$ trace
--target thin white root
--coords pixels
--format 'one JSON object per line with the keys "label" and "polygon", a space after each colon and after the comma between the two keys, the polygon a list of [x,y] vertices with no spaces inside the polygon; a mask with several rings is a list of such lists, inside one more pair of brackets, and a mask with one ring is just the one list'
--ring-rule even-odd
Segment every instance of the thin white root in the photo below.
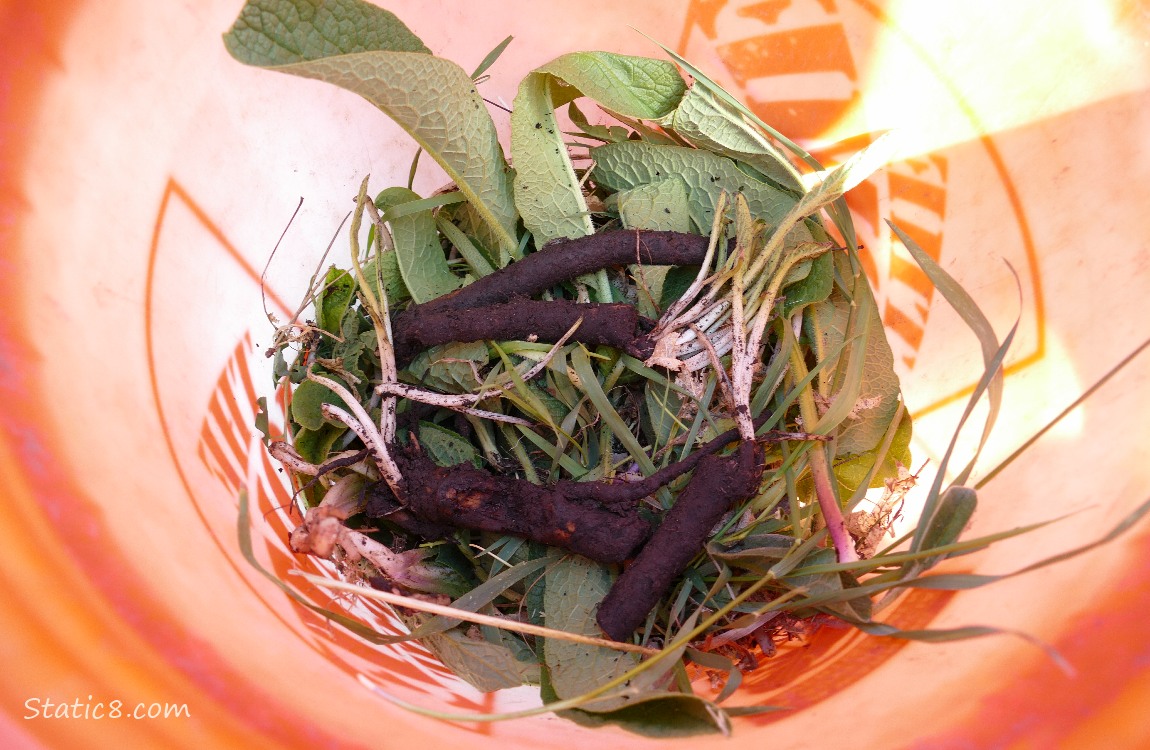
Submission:
{"label": "thin white root", "polygon": [[301,457],[297,451],[284,441],[272,441],[268,449],[270,455],[290,470],[296,473],[311,476],[319,475],[320,467],[307,461]]}
{"label": "thin white root", "polygon": [[403,480],[402,475],[387,449],[382,437],[371,421],[361,422],[344,410],[330,403],[323,403],[320,409],[325,418],[341,422],[355,433],[369,450],[382,476],[397,497],[403,497]]}
{"label": "thin white root", "polygon": [[[403,383],[386,381],[375,387],[375,393],[382,396],[406,398],[410,400],[454,410],[491,420],[529,426],[534,424],[528,420],[485,410],[473,409],[474,405],[484,400],[497,397],[514,387],[514,380],[508,378],[508,382],[490,387],[477,393],[459,394],[443,394],[425,390]],[[583,320],[581,316],[546,353],[541,359],[530,368],[519,373],[519,378],[524,381],[532,379],[548,366],[555,356],[577,330]]]}

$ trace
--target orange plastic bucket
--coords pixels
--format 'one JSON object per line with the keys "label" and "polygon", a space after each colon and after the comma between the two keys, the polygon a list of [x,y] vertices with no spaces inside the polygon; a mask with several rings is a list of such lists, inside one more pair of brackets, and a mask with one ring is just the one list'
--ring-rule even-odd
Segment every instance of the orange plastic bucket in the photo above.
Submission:
{"label": "orange plastic bucket", "polygon": [[[6,747],[575,747],[599,741],[622,747],[657,744],[612,729],[586,730],[548,716],[507,723],[444,723],[405,712],[362,686],[361,675],[409,702],[464,712],[508,710],[537,702],[530,688],[484,696],[461,684],[419,647],[372,648],[302,609],[242,560],[236,534],[237,495],[245,487],[252,497],[254,553],[277,573],[315,566],[286,552],[283,486],[253,431],[254,399],[270,389],[269,326],[260,305],[259,277],[269,251],[302,195],[305,204],[268,274],[268,307],[280,314],[295,301],[366,172],[379,187],[404,180],[414,147],[390,122],[348,93],[238,65],[219,41],[242,3],[57,2],[0,4],[0,473],[3,477],[0,744]],[[472,67],[508,32],[517,38],[484,88],[489,99],[511,101],[519,76],[565,51],[593,48],[658,55],[629,25],[665,41],[738,93],[769,122],[831,161],[887,127],[904,130],[900,159],[851,195],[910,406],[917,416],[916,461],[943,451],[966,393],[981,370],[976,344],[879,222],[890,215],[967,286],[1002,332],[1021,315],[1019,341],[1009,362],[1004,410],[982,464],[986,470],[1009,454],[1150,335],[1150,214],[1150,5],[1135,1],[988,4],[857,0],[514,2],[487,5],[408,1],[389,4],[439,53]],[[784,704],[793,710],[738,721],[728,747],[1130,747],[1150,745],[1149,533],[1144,523],[1111,545],[1040,572],[962,594],[910,593],[889,616],[908,629],[986,624],[1027,632],[1055,646],[1077,670],[1072,678],[1020,638],[1000,637],[943,645],[907,644],[829,628],[750,675],[732,702]],[[987,533],[1075,511],[1074,518],[947,564],[952,571],[1003,573],[1101,536],[1150,493],[1150,383],[1142,354],[985,487],[971,533]],[[310,599],[385,622],[388,612],[303,587]],[[427,192],[444,180],[428,173],[415,186]]]}

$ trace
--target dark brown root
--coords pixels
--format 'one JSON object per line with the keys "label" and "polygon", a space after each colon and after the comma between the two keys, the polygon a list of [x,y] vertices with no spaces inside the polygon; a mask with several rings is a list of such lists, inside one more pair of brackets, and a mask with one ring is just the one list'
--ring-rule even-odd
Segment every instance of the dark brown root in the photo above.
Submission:
{"label": "dark brown root", "polygon": [[397,314],[393,324],[397,362],[402,366],[424,348],[454,341],[503,340],[532,339],[553,344],[581,317],[585,320],[571,340],[593,345],[606,344],[643,359],[651,354],[652,345],[639,329],[640,321],[633,306],[621,303],[583,304],[565,300],[535,302],[527,299],[568,280],[605,268],[638,263],[653,265],[700,265],[704,259],[709,240],[703,236],[675,232],[632,230],[615,230],[574,239],[551,242],[535,253],[455,291]]}
{"label": "dark brown root", "polygon": [[713,528],[731,506],[752,496],[758,489],[763,471],[761,447],[755,442],[742,442],[735,453],[724,457],[708,456],[700,461],[692,477],[659,527],[631,565],[624,570],[601,603],[597,615],[597,622],[607,636],[618,641],[627,640],[644,622],[648,614],[668,591],[671,585],[703,547]]}
{"label": "dark brown root", "polygon": [[[550,485],[537,485],[521,479],[494,475],[466,464],[442,468],[425,456],[397,452],[396,461],[404,476],[404,509],[397,509],[403,522],[417,521],[440,529],[451,527],[508,534],[562,548],[603,563],[622,562],[650,535],[650,524],[639,515],[637,507],[608,507],[580,498],[572,499],[570,489],[574,482],[560,482]],[[386,493],[378,484],[372,491]]]}
{"label": "dark brown root", "polygon": [[425,314],[422,310],[470,309],[533,296],[561,283],[605,268],[638,263],[648,265],[700,265],[704,259],[709,241],[707,237],[679,232],[635,230],[614,230],[568,240],[556,240],[522,259],[453,292],[409,309],[401,316]]}
{"label": "dark brown root", "polygon": [[[521,536],[571,551],[601,562],[621,562],[641,544],[651,529],[639,515],[638,502],[698,466],[703,460],[739,437],[737,429],[731,429],[712,439],[682,459],[639,481],[560,482],[542,486],[517,478],[496,476],[466,464],[441,468],[424,456],[394,451],[405,478],[405,498],[402,504],[382,480],[367,487],[367,516],[391,522],[403,530],[425,539],[444,538],[461,528]],[[820,439],[824,436],[770,431],[756,439],[763,443],[783,440]],[[770,415],[761,415],[755,422],[760,426]],[[574,522],[574,532],[567,523]]]}

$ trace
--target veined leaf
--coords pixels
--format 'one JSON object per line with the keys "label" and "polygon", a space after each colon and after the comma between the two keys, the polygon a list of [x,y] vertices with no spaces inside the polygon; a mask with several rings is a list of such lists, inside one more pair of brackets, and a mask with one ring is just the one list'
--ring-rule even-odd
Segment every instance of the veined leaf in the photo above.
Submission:
{"label": "veined leaf", "polygon": [[893,368],[893,354],[881,323],[880,314],[865,276],[860,274],[856,279],[853,297],[856,315],[865,314],[870,323],[866,326],[865,341],[856,342],[854,346],[864,346],[861,380],[856,390],[844,388],[840,395],[853,394],[853,401],[843,400],[848,413],[846,419],[841,422],[836,443],[838,455],[860,454],[872,450],[879,444],[899,406],[900,384]]}
{"label": "veined leaf", "polygon": [[515,100],[511,121],[511,151],[516,170],[514,185],[515,202],[526,226],[540,246],[554,239],[584,236],[593,232],[590,216],[566,148],[564,137],[555,120],[555,108],[580,96],[589,96],[608,108],[624,115],[653,119],[664,116],[680,101],[685,85],[673,65],[664,61],[602,52],[580,52],[565,55],[532,72],[522,82]]}
{"label": "veined leaf", "polygon": [[[676,175],[684,181],[688,188],[690,213],[693,233],[709,234],[719,196],[721,192],[744,193],[754,217],[776,225],[795,205],[795,198],[783,190],[755,180],[742,172],[731,159],[702,150],[675,146],[661,146],[637,141],[597,146],[591,150],[595,165],[592,175],[599,185],[615,191],[630,190],[639,186],[659,182]],[[806,236],[795,236],[796,240],[810,240],[809,231],[804,230]]]}
{"label": "veined leaf", "polygon": [[242,9],[232,28],[224,37],[225,46],[238,60],[259,59],[259,65],[282,65],[329,55],[334,52],[350,53],[374,50],[387,50],[431,53],[421,40],[391,12],[360,0],[249,0]]}
{"label": "veined leaf", "polygon": [[673,175],[657,182],[641,184],[633,188],[619,191],[614,197],[619,214],[625,228],[634,229],[691,232],[687,187],[683,180]]}
{"label": "veined leaf", "polygon": [[386,113],[441,165],[496,236],[503,251],[516,251],[516,214],[512,196],[511,173],[506,164],[491,117],[471,78],[456,64],[429,54],[425,46],[393,15],[367,3],[348,0],[249,0],[224,40],[229,52],[242,63],[331,83],[359,94]]}
{"label": "veined leaf", "polygon": [[[654,43],[662,49],[695,79],[695,86],[704,86],[720,100],[745,117],[747,121],[759,127],[793,153],[814,170],[823,170],[822,165],[806,150],[761,119],[754,112],[724,89],[699,68],[668,47],[652,39]],[[827,210],[852,253],[857,241],[852,218],[844,198],[839,196]]]}
{"label": "veined leaf", "polygon": [[[634,229],[691,232],[691,227],[686,184],[679,178],[673,176],[667,179],[621,191],[611,196],[625,228]],[[657,318],[660,311],[657,307],[663,297],[664,281],[672,266],[650,266],[632,265],[630,269],[639,286],[639,296],[638,305],[640,314],[652,318]]]}
{"label": "veined leaf", "polygon": [[689,88],[677,108],[663,123],[694,145],[744,162],[783,187],[801,192],[803,188],[800,174],[791,163],[768,139],[762,131],[748,123],[741,113],[704,85],[695,84]]}
{"label": "veined leaf", "polygon": [[[850,498],[860,489],[865,490],[864,483],[869,487],[882,487],[886,480],[898,476],[898,465],[910,467],[911,457],[909,446],[912,435],[912,421],[910,415],[905,410],[896,427],[888,424],[888,430],[893,426],[895,431],[889,447],[878,469],[873,469],[879,446],[860,454],[850,456],[843,460],[837,460],[832,470],[839,484],[840,497]],[[870,474],[874,473],[868,483],[867,478]]]}
{"label": "veined leaf", "polygon": [[726,710],[698,696],[682,693],[660,692],[649,692],[636,697],[631,705],[606,712],[595,712],[585,709],[562,710],[561,715],[582,726],[591,727],[614,725],[638,735],[655,738],[695,737],[700,735],[715,734],[729,735],[731,731],[730,717]]}
{"label": "veined leaf", "polygon": [[538,668],[537,663],[520,661],[515,653],[504,643],[493,643],[481,635],[473,637],[467,632],[457,629],[423,636],[420,641],[456,675],[481,692],[493,692],[501,689],[517,687],[537,676]]}
{"label": "veined leaf", "polygon": [[[607,568],[580,556],[569,555],[548,568],[545,578],[544,609],[546,627],[581,635],[600,636],[600,630],[595,620],[595,614],[600,602],[611,587],[612,577]],[[561,698],[572,698],[591,691],[623,674],[637,664],[636,655],[602,647],[548,638],[544,651],[547,668],[555,694]],[[597,702],[594,708],[605,711],[628,705],[629,699],[619,698]]]}
{"label": "veined leaf", "polygon": [[433,423],[427,422],[421,422],[419,426],[419,441],[421,446],[438,466],[452,466],[465,463],[470,463],[477,468],[481,465],[482,460],[472,443],[456,433]]}

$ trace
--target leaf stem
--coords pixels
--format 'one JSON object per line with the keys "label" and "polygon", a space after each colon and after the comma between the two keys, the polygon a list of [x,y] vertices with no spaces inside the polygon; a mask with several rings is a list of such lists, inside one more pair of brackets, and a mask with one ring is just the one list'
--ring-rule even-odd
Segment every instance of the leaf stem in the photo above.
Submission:
{"label": "leaf stem", "polygon": [[[853,541],[846,528],[842,513],[833,487],[830,468],[823,445],[817,442],[810,445],[807,459],[820,509],[839,562],[844,563],[854,562],[859,560]],[[818,421],[818,416],[811,387],[807,386],[799,395],[800,414],[805,425],[814,426]],[[792,347],[790,358],[793,375],[798,381],[807,376],[807,368],[798,347]]]}

